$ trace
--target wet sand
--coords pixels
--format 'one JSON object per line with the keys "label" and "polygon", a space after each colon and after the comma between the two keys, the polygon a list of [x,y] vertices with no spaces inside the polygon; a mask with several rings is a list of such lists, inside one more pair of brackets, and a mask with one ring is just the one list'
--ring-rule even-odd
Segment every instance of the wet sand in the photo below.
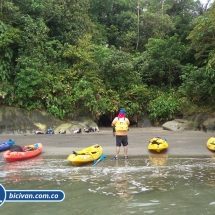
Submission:
{"label": "wet sand", "polygon": [[[148,150],[148,146],[149,140],[155,136],[160,136],[166,138],[169,145],[169,148],[161,153],[169,155],[180,156],[208,156],[215,155],[215,150],[214,152],[210,150],[206,147],[206,143],[209,138],[215,136],[215,133],[206,133],[202,131],[169,131],[165,130],[161,127],[148,127],[146,128],[130,128],[128,135],[129,146],[128,151],[128,155],[147,155],[155,153]],[[36,143],[41,142],[44,146],[43,155],[68,155],[75,151],[85,148],[97,143],[103,147],[103,151],[105,155],[109,155],[114,156],[115,152],[115,138],[112,132],[112,128],[100,128],[100,132],[91,133],[71,134],[39,134],[41,135],[32,134],[0,135],[0,142],[10,139],[14,139],[16,145],[20,145],[22,146]],[[121,147],[120,156],[123,156],[123,147]]]}

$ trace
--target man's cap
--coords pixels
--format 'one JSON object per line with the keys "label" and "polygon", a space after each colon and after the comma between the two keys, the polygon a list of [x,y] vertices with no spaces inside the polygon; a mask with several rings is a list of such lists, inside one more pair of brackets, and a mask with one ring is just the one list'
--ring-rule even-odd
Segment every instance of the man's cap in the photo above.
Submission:
{"label": "man's cap", "polygon": [[124,114],[126,113],[126,111],[122,109],[118,112]]}

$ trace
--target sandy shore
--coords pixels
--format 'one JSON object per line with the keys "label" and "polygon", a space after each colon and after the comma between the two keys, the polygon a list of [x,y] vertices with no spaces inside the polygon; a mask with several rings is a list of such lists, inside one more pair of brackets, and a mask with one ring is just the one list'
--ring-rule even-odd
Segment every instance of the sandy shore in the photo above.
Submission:
{"label": "sandy shore", "polygon": [[[128,133],[129,147],[128,155],[146,155],[153,154],[153,152],[148,151],[148,144],[150,139],[155,136],[161,136],[166,138],[169,145],[169,149],[161,153],[169,155],[190,156],[208,156],[215,155],[213,151],[211,151],[206,147],[206,143],[209,138],[215,136],[215,133],[207,133],[200,131],[186,131],[178,132],[164,130],[161,127],[157,128],[151,127],[146,128],[130,128]],[[43,155],[69,155],[74,151],[82,149],[90,146],[98,142],[103,148],[104,154],[113,156],[115,153],[115,137],[113,137],[112,128],[100,128],[100,132],[93,133],[71,134],[38,135],[34,134],[22,135],[0,135],[0,142],[10,139],[14,139],[16,144],[21,146],[41,142],[44,146]],[[123,156],[123,148],[121,148],[120,156]]]}

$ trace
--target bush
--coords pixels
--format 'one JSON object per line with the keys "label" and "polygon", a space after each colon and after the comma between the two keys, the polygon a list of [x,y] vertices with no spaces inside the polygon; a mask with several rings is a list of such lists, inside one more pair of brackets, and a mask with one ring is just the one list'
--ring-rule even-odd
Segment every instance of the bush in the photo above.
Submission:
{"label": "bush", "polygon": [[178,100],[174,94],[169,94],[163,93],[153,100],[150,101],[148,105],[147,109],[149,113],[149,118],[156,124],[160,123],[164,121],[170,120],[173,118],[174,114],[180,110],[180,106],[179,105]]}

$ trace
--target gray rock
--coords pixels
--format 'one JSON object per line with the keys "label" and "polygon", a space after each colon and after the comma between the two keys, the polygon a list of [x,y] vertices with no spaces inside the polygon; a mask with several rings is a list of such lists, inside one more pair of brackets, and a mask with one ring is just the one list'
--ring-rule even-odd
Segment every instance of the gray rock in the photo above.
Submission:
{"label": "gray rock", "polygon": [[186,120],[178,119],[174,119],[176,120],[169,121],[163,124],[162,126],[164,130],[176,131],[191,130],[192,130],[191,127],[192,127],[192,123]]}
{"label": "gray rock", "polygon": [[55,119],[53,116],[42,111],[38,111],[34,110],[35,111],[29,111],[25,109],[21,108],[2,106],[0,106],[0,133],[11,134],[15,134],[32,133],[39,128],[40,126],[41,130],[45,130],[46,128],[53,127],[60,123],[60,120]]}
{"label": "gray rock", "polygon": [[78,120],[80,121],[70,121],[67,123],[63,123],[59,125],[55,129],[55,133],[59,133],[58,132],[61,128],[65,130],[66,130],[66,134],[70,134],[74,132],[74,128],[78,129],[82,128],[81,129],[83,133],[84,128],[94,127],[98,127],[96,123],[91,119],[88,117],[80,117]]}
{"label": "gray rock", "polygon": [[70,134],[73,133],[73,129],[76,128],[80,129],[79,128],[83,129],[85,126],[86,128],[93,127],[97,127],[97,124],[92,120],[88,117],[82,117],[76,118],[79,120],[77,121],[70,121],[66,122],[55,118],[51,115],[44,111],[40,110],[35,110],[29,111],[25,109],[21,108],[11,107],[0,105],[0,134],[35,134],[35,131],[39,129],[38,128],[45,133],[49,128],[54,130],[55,134],[58,134],[58,132],[61,128],[66,130],[66,134]]}
{"label": "gray rock", "polygon": [[162,125],[163,129],[168,130],[175,131],[192,130],[199,131],[203,131],[212,133],[215,132],[215,117],[214,115],[210,115],[207,113],[200,113],[189,117],[188,116],[186,120],[184,119],[177,119],[170,121],[167,122]]}
{"label": "gray rock", "polygon": [[147,114],[145,114],[138,117],[138,119],[137,126],[140,127],[152,127],[152,123]]}
{"label": "gray rock", "polygon": [[215,132],[215,118],[213,117],[214,118],[209,118],[204,121],[202,125],[203,130],[206,132]]}

